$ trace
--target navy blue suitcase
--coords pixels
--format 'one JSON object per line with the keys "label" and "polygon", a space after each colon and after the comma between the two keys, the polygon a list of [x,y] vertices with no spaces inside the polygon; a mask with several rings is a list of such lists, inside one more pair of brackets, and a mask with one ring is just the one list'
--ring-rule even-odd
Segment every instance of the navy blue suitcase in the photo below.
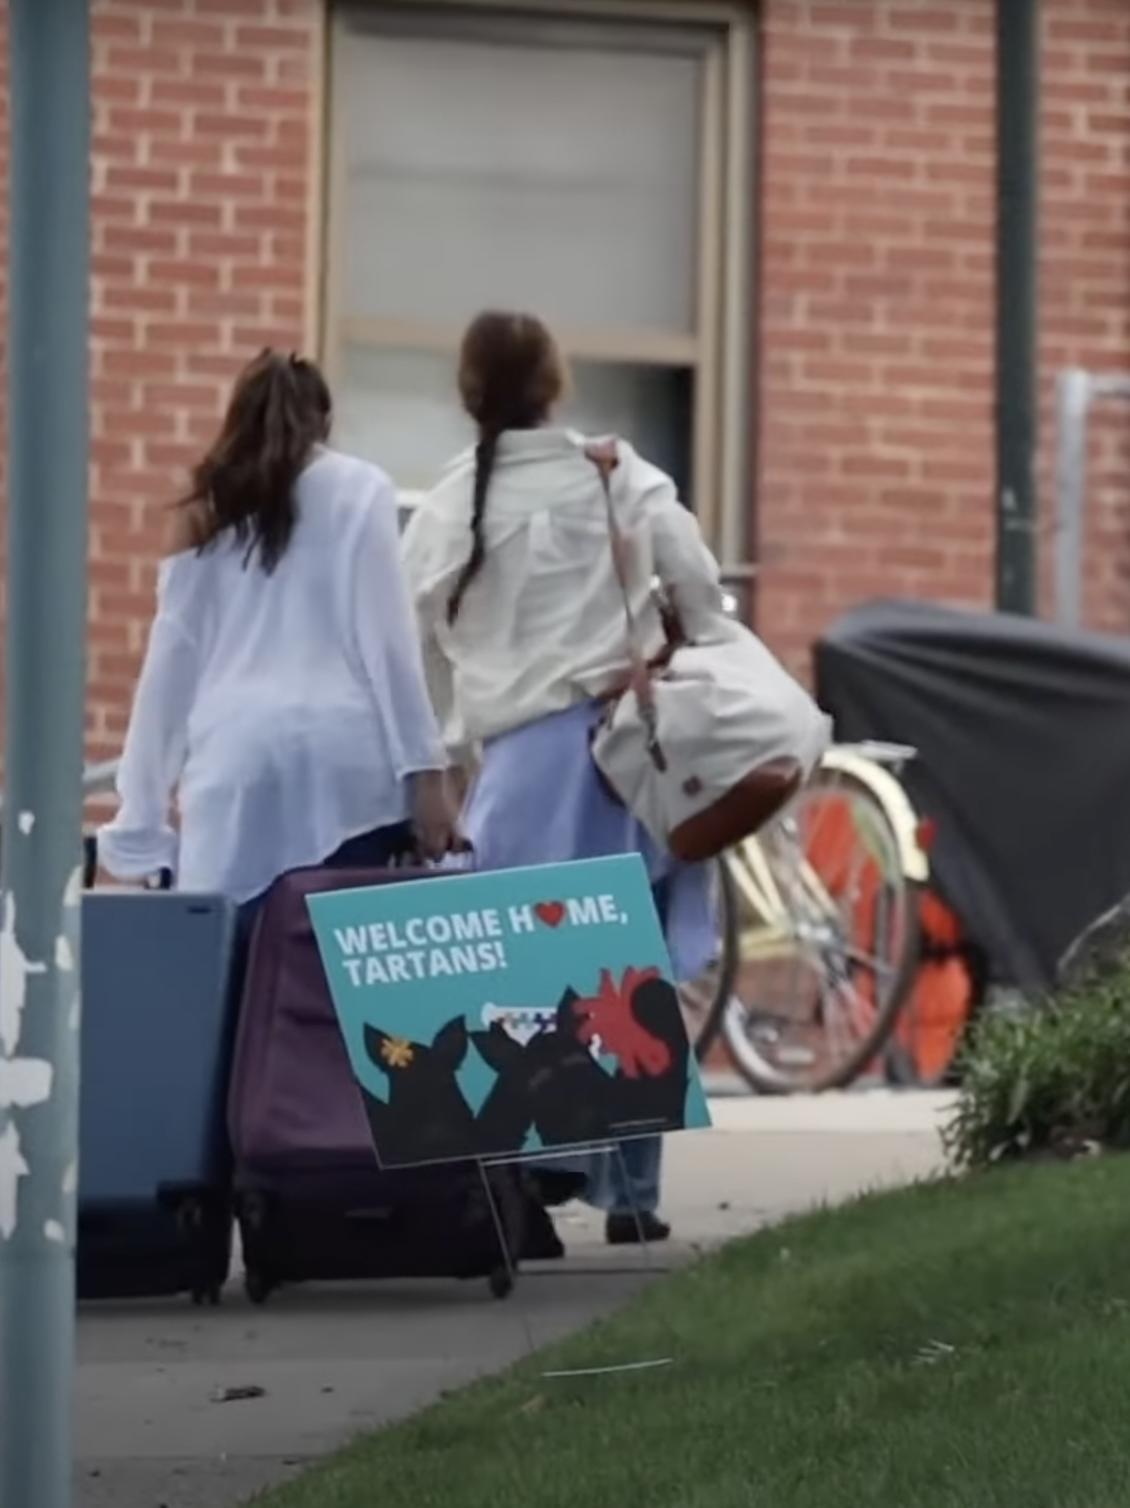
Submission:
{"label": "navy blue suitcase", "polygon": [[82,926],[82,1003],[77,1285],[79,1299],[143,1297],[189,1293],[195,1302],[217,1302],[229,1272],[232,1248],[232,1162],[224,1117],[235,1017],[228,979],[235,915],[232,904],[219,897],[109,890],[85,895]]}

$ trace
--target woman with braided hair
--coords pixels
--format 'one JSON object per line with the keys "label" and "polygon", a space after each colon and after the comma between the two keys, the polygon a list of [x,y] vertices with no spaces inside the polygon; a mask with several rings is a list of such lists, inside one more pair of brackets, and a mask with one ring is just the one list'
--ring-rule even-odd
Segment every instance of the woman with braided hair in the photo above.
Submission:
{"label": "woman with braided hair", "polygon": [[[440,732],[428,698],[410,601],[400,565],[397,501],[390,481],[378,467],[327,448],[333,410],[328,386],[312,362],[266,349],[240,373],[219,433],[172,514],[169,550],[158,571],[157,606],[117,780],[119,811],[97,836],[102,869],[122,880],[144,880],[165,869],[186,890],[224,894],[241,905],[235,976],[239,978],[252,916],[272,882],[285,871],[328,863],[378,867],[413,843],[437,858],[455,841]],[[179,825],[170,817],[175,796]]]}
{"label": "woman with braided hair", "polygon": [[[463,340],[458,378],[462,403],[479,432],[473,449],[455,459],[410,519],[402,547],[421,629],[429,686],[452,759],[465,762],[479,748],[482,762],[462,818],[480,868],[509,868],[639,852],[647,859],[676,970],[691,978],[709,962],[716,938],[705,871],[675,867],[599,782],[588,748],[601,697],[623,682],[630,668],[626,607],[614,566],[602,483],[585,438],[552,422],[554,409],[566,393],[567,373],[552,337],[540,320],[525,314],[486,311],[472,322]],[[629,541],[628,590],[642,650],[650,658],[664,645],[663,621],[651,586],[657,575],[677,605],[682,623],[693,638],[708,634],[725,615],[717,565],[669,477],[618,441],[612,485],[620,528]],[[585,1197],[607,1211],[607,1239],[615,1244],[666,1238],[670,1230],[659,1217],[660,1138],[625,1141],[621,1152],[586,1166]]]}

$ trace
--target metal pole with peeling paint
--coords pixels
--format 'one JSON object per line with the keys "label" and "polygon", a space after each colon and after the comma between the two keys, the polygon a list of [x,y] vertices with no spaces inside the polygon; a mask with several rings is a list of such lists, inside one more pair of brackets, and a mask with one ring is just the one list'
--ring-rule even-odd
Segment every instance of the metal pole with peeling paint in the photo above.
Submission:
{"label": "metal pole with peeling paint", "polygon": [[0,1503],[6,1508],[66,1508],[72,1501],[75,1193],[77,1181],[80,875],[86,602],[90,96],[90,0],[8,0],[10,108],[8,475],[5,743],[5,796],[0,864]]}

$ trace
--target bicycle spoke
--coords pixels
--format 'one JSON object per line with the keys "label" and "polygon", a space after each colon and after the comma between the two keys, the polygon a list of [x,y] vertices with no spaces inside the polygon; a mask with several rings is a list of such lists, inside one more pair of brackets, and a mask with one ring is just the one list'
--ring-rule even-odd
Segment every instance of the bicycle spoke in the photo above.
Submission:
{"label": "bicycle spoke", "polygon": [[[724,1038],[739,1068],[755,1086],[778,1090],[841,1083],[876,1057],[898,1006],[910,949],[917,945],[917,887],[904,871],[897,833],[907,828],[905,813],[892,820],[872,788],[849,772],[830,771],[802,793],[787,816],[753,844],[744,845],[735,876],[739,951],[734,1000],[723,1013]],[[776,906],[762,904],[771,892]]]}

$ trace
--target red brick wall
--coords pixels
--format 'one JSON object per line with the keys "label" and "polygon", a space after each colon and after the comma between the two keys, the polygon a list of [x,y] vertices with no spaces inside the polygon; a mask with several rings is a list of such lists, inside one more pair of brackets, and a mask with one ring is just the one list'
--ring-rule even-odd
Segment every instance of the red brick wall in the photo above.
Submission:
{"label": "red brick wall", "polygon": [[[824,622],[862,597],[879,593],[933,596],[953,603],[988,605],[993,590],[994,496],[992,415],[995,206],[993,0],[840,0],[765,0],[763,19],[759,533],[764,575],[758,603],[761,630],[799,666]],[[1130,96],[1130,6],[1123,0],[1045,0],[1043,72],[1042,388],[1049,395],[1053,371],[1065,362],[1130,373]],[[1097,425],[1094,518],[1089,555],[1091,621],[1130,630],[1130,461],[1125,414],[1111,413]]]}
{"label": "red brick wall", "polygon": [[[765,568],[758,619],[768,638],[801,665],[811,639],[834,613],[875,592],[921,594],[981,605],[991,600],[993,546],[992,360],[994,198],[992,0],[762,0],[762,64],[758,529]],[[231,372],[266,341],[300,345],[310,321],[308,259],[320,0],[94,0],[96,101],[89,753],[117,748],[148,617],[163,508],[216,419]],[[1044,0],[1043,389],[1064,362],[1130,372],[1130,4],[1125,0]],[[1130,412],[1109,409],[1096,423],[1088,609],[1093,622],[1130,628]],[[0,246],[0,313],[5,290]]]}
{"label": "red brick wall", "polygon": [[[1042,343],[1041,354],[1045,401],[1044,526],[1051,524],[1051,397],[1055,371],[1069,364],[1100,372],[1130,375],[1130,5],[1124,0],[1045,0],[1043,147],[1044,159],[1041,252]],[[1093,409],[1090,427],[1088,506],[1084,584],[1085,621],[1092,627],[1130,634],[1130,401],[1103,404]],[[1045,531],[1043,547],[1049,566],[1054,538]],[[1049,591],[1044,600],[1049,610],[1055,602]]]}
{"label": "red brick wall", "polygon": [[88,755],[118,752],[151,609],[154,570],[168,503],[183,484],[184,469],[214,428],[231,375],[241,362],[267,342],[301,346],[306,322],[307,234],[313,118],[311,95],[319,6],[309,0],[94,0],[94,221],[91,350],[92,397],[90,630],[88,656]]}
{"label": "red brick wall", "polygon": [[304,338],[314,39],[319,12],[313,0],[95,0],[94,270],[92,342],[93,444],[89,696],[91,744],[112,752],[120,745],[133,677],[152,605],[152,568],[165,518],[163,505],[183,484],[185,465],[212,434],[232,371],[266,342],[300,346]]}

